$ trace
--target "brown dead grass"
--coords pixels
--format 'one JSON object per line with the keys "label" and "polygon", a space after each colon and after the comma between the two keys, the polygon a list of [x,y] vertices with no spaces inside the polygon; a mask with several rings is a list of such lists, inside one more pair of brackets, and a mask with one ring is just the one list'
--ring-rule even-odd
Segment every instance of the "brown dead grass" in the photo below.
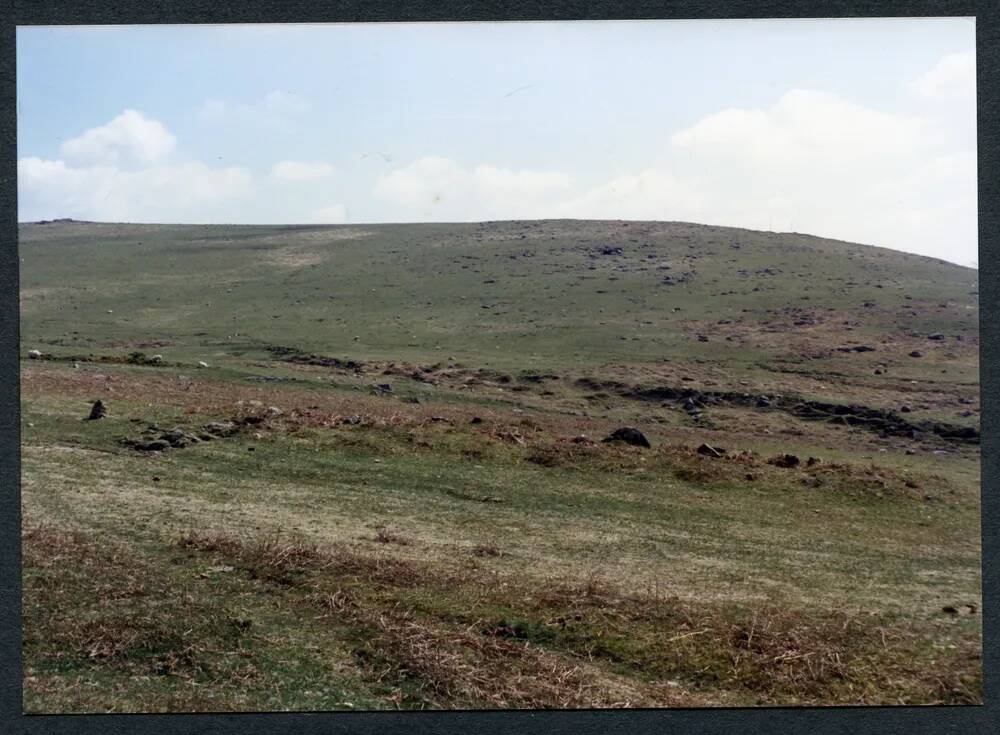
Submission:
{"label": "brown dead grass", "polygon": [[[383,553],[358,552],[343,546],[321,546],[296,539],[192,532],[177,539],[175,545],[189,553],[189,566],[203,569],[202,553],[229,563],[262,593],[281,601],[292,618],[336,632],[351,648],[360,675],[401,707],[464,708],[668,707],[758,703],[802,704],[977,703],[982,699],[978,637],[861,614],[805,611],[771,605],[743,606],[682,600],[659,590],[629,591],[596,576],[553,584],[521,573],[486,570],[468,558],[441,565],[398,560]],[[25,654],[33,696],[57,695],[65,682],[48,669],[70,665],[120,671],[122,676],[169,676],[235,691],[274,677],[267,659],[226,659],[225,651],[239,651],[250,622],[228,616],[223,599],[209,607],[169,582],[169,576],[117,541],[99,545],[82,532],[29,523],[23,533],[25,575]],[[144,699],[143,708],[162,711],[164,701]],[[297,605],[315,612],[319,618],[295,612]]]}
{"label": "brown dead grass", "polygon": [[565,584],[539,584],[530,578],[472,567],[451,568],[412,563],[386,565],[384,558],[309,545],[244,542],[224,536],[182,539],[187,548],[222,552],[241,562],[288,569],[311,568],[317,573],[297,581],[308,593],[308,604],[363,633],[356,653],[369,678],[402,686],[430,706],[568,707],[658,706],[739,700],[766,703],[973,703],[981,700],[977,638],[964,638],[932,657],[925,647],[928,631],[902,628],[885,618],[840,612],[817,613],[768,605],[749,607],[688,601],[658,593],[625,591],[598,577]]}
{"label": "brown dead grass", "polygon": [[307,602],[342,625],[348,623],[359,642],[354,653],[369,680],[402,686],[427,707],[565,708],[586,707],[667,706],[680,704],[681,694],[662,687],[638,684],[581,661],[519,641],[510,641],[480,632],[480,621],[458,626],[426,619],[400,603],[399,593],[416,588],[451,589],[466,587],[481,578],[472,570],[450,570],[353,552],[341,547],[324,547],[301,541],[281,541],[273,537],[258,540],[240,539],[223,534],[188,534],[176,542],[183,548],[219,554],[242,567],[251,577],[285,585],[293,584],[310,591]]}
{"label": "brown dead grass", "polygon": [[[297,538],[284,539],[277,535],[258,537],[235,537],[224,532],[192,533],[177,538],[176,544],[182,548],[203,552],[217,553],[238,564],[256,578],[287,584],[295,583],[306,573],[323,572],[342,580],[379,586],[404,587],[426,584],[435,573],[428,568],[408,560],[398,559],[385,554],[358,554],[341,545],[327,545],[321,548],[317,543]],[[453,574],[442,579],[456,579]]]}
{"label": "brown dead grass", "polygon": [[209,673],[209,649],[221,641],[235,641],[242,630],[218,610],[206,609],[164,580],[163,575],[136,556],[134,551],[117,542],[106,542],[99,547],[83,532],[33,524],[22,532],[23,566],[25,574],[23,620],[25,654],[27,661],[52,666],[61,661],[100,665],[112,665],[136,674],[171,675],[192,679]]}
{"label": "brown dead grass", "polygon": [[675,706],[682,700],[679,695],[670,696],[663,686],[656,688],[613,676],[583,661],[575,661],[526,643],[483,634],[474,628],[448,629],[432,625],[403,614],[398,616],[380,616],[374,623],[376,633],[361,654],[377,677],[391,676],[417,679],[434,706],[460,706],[464,703],[500,708],[562,709],[567,708],[611,708],[645,706]]}

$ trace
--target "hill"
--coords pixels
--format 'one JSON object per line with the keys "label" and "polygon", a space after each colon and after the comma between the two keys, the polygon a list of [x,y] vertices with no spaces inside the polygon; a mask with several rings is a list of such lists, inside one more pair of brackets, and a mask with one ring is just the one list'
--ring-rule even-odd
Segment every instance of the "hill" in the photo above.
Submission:
{"label": "hill", "polygon": [[[682,222],[551,221],[321,226],[130,225],[57,221],[20,226],[26,621],[27,705],[32,712],[68,704],[81,711],[181,708],[208,709],[559,706],[979,702],[979,360],[977,271],[929,258],[793,233],[768,233]],[[136,643],[99,656],[88,619]],[[652,447],[600,441],[625,425],[641,430]],[[55,561],[69,554],[84,560],[92,574],[68,578]],[[212,651],[232,649],[235,639],[256,675]],[[195,641],[181,641],[175,621],[197,620]],[[84,696],[68,687],[74,676],[102,683]],[[109,410],[100,421],[80,421],[98,397]],[[108,586],[143,592],[109,603]],[[185,679],[207,685],[178,691]]]}
{"label": "hill", "polygon": [[[292,341],[302,348],[384,359],[430,359],[440,352],[499,365],[531,359],[543,364],[594,364],[627,358],[630,362],[689,356],[740,364],[826,347],[894,336],[903,348],[935,331],[975,341],[977,326],[977,271],[913,255],[793,234],[776,234],[676,223],[545,221],[473,224],[316,227],[145,226],[78,224],[29,225],[21,227],[25,336],[83,344],[135,340],[171,340],[192,351],[223,338],[238,347]],[[77,336],[59,328],[58,309],[78,312]],[[695,340],[702,332],[710,337],[706,345]]]}

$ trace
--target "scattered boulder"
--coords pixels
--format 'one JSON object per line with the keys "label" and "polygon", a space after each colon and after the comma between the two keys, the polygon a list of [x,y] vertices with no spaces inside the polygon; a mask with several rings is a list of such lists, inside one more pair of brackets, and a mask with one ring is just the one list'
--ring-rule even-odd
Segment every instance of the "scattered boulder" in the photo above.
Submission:
{"label": "scattered boulder", "polygon": [[221,421],[219,422],[210,422],[203,427],[205,434],[219,438],[231,436],[235,434],[239,431],[239,427],[234,422],[228,421]]}
{"label": "scattered boulder", "polygon": [[206,362],[202,361],[198,361],[198,367],[201,368],[208,368],[209,366]]}
{"label": "scattered boulder", "polygon": [[650,448],[651,446],[648,440],[641,431],[633,427],[623,427],[615,430],[611,435],[602,440],[604,443],[619,442],[623,442],[635,446]]}
{"label": "scattered boulder", "polygon": [[922,357],[922,353],[916,350],[915,350],[908,353],[908,356],[915,358],[919,358]]}
{"label": "scattered boulder", "polygon": [[967,440],[978,439],[980,436],[979,431],[973,427],[957,427],[938,432],[940,437],[949,438],[954,438]]}
{"label": "scattered boulder", "polygon": [[623,248],[614,246],[602,246],[599,250],[602,255],[623,255],[624,253]]}
{"label": "scattered boulder", "polygon": [[98,400],[93,403],[89,414],[85,420],[98,420],[104,418],[107,414],[107,409],[101,400]]}
{"label": "scattered boulder", "polygon": [[934,333],[927,336],[927,339],[935,341],[941,341],[945,340],[945,335],[942,333]]}
{"label": "scattered boulder", "polygon": [[145,431],[145,439],[133,440],[125,439],[123,443],[134,448],[147,451],[161,451],[167,448],[180,449],[206,441],[210,441],[219,437],[205,432],[194,434],[181,427],[176,427],[170,430],[161,432],[156,436],[157,431],[151,427]]}
{"label": "scattered boulder", "polygon": [[704,456],[708,456],[714,458],[720,458],[724,456],[725,450],[721,448],[712,447],[712,446],[706,443],[702,443],[696,450],[697,453]]}
{"label": "scattered boulder", "polygon": [[783,468],[792,468],[797,466],[800,464],[800,460],[796,455],[790,454],[781,454],[783,455],[778,455],[769,459],[768,463],[775,466]]}
{"label": "scattered boulder", "polygon": [[42,353],[38,349],[33,349],[28,351],[27,355],[29,359],[39,359],[42,357]]}
{"label": "scattered boulder", "polygon": [[470,424],[479,424],[483,423],[483,419],[481,417],[475,416],[470,419]]}

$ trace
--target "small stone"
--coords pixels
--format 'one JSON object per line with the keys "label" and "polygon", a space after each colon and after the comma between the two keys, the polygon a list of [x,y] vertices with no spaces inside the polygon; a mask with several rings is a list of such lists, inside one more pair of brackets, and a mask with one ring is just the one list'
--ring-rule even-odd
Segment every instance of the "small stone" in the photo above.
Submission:
{"label": "small stone", "polygon": [[210,422],[203,427],[205,432],[208,436],[214,435],[218,437],[230,436],[239,430],[235,423],[227,421],[221,422]]}
{"label": "small stone", "polygon": [[90,413],[85,420],[98,420],[104,418],[107,414],[107,409],[101,400],[98,400],[93,403]]}
{"label": "small stone", "polygon": [[695,450],[698,454],[714,458],[721,458],[725,453],[724,449],[713,447],[707,443],[703,443]]}
{"label": "small stone", "polygon": [[635,446],[650,448],[651,446],[648,440],[641,431],[633,427],[623,427],[616,430],[602,441],[606,443],[617,442],[623,442]]}
{"label": "small stone", "polygon": [[783,455],[778,455],[768,460],[768,463],[781,468],[792,468],[798,466],[800,462],[799,458],[795,455],[791,454],[781,454]]}

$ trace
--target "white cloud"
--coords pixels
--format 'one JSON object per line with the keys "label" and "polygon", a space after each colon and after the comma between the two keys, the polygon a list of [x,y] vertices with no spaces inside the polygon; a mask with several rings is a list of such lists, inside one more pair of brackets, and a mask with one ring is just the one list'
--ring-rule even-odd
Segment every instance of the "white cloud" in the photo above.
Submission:
{"label": "white cloud", "polygon": [[396,205],[404,218],[427,220],[453,220],[543,217],[550,215],[555,196],[570,189],[573,181],[568,174],[556,171],[512,170],[485,164],[467,168],[448,158],[436,156],[426,156],[380,177],[375,186],[375,195]]}
{"label": "white cloud", "polygon": [[726,157],[737,155],[772,170],[798,166],[805,159],[818,163],[853,163],[865,160],[874,155],[884,157],[910,154],[914,149],[931,141],[933,134],[929,121],[921,118],[890,114],[859,106],[828,92],[797,89],[784,94],[771,108],[764,110],[729,109],[709,116],[671,137],[671,144],[676,149]]}
{"label": "white cloud", "polygon": [[46,160],[32,157],[18,160],[19,209],[22,221],[64,217],[105,221],[156,222],[211,222],[220,205],[248,196],[252,190],[252,177],[246,169],[233,167],[215,169],[198,162],[153,166],[135,170],[125,170],[112,166],[74,167],[61,160]]}
{"label": "white cloud", "polygon": [[939,120],[873,110],[819,90],[792,90],[767,109],[724,109],[671,136],[668,161],[662,168],[621,175],[562,203],[556,210],[561,216],[683,220],[768,230],[790,230],[911,251],[964,263],[976,261],[976,152],[954,146],[955,130],[946,130]]}
{"label": "white cloud", "polygon": [[147,164],[163,159],[173,150],[176,141],[173,135],[158,121],[148,118],[139,111],[128,109],[104,125],[88,130],[78,137],[69,140],[61,145],[60,154],[63,158],[76,164],[125,164],[136,163]]}
{"label": "white cloud", "polygon": [[933,68],[910,83],[909,88],[919,96],[929,99],[942,100],[975,97],[976,81],[976,63],[975,52],[946,54]]}
{"label": "white cloud", "polygon": [[111,221],[156,222],[211,221],[226,204],[247,197],[253,189],[252,175],[242,167],[212,168],[198,161],[172,162],[165,160],[175,147],[176,139],[162,123],[133,110],[127,110],[106,124],[67,141],[60,149],[61,158],[55,160],[27,157],[17,161],[19,216],[23,221],[62,217]]}
{"label": "white cloud", "polygon": [[275,163],[271,170],[271,176],[276,179],[288,181],[312,181],[327,178],[333,174],[334,168],[327,163],[320,161],[302,161],[286,160]]}
{"label": "white cloud", "polygon": [[336,203],[314,210],[310,215],[310,222],[318,224],[340,224],[348,221],[348,213],[346,207],[342,204]]}

